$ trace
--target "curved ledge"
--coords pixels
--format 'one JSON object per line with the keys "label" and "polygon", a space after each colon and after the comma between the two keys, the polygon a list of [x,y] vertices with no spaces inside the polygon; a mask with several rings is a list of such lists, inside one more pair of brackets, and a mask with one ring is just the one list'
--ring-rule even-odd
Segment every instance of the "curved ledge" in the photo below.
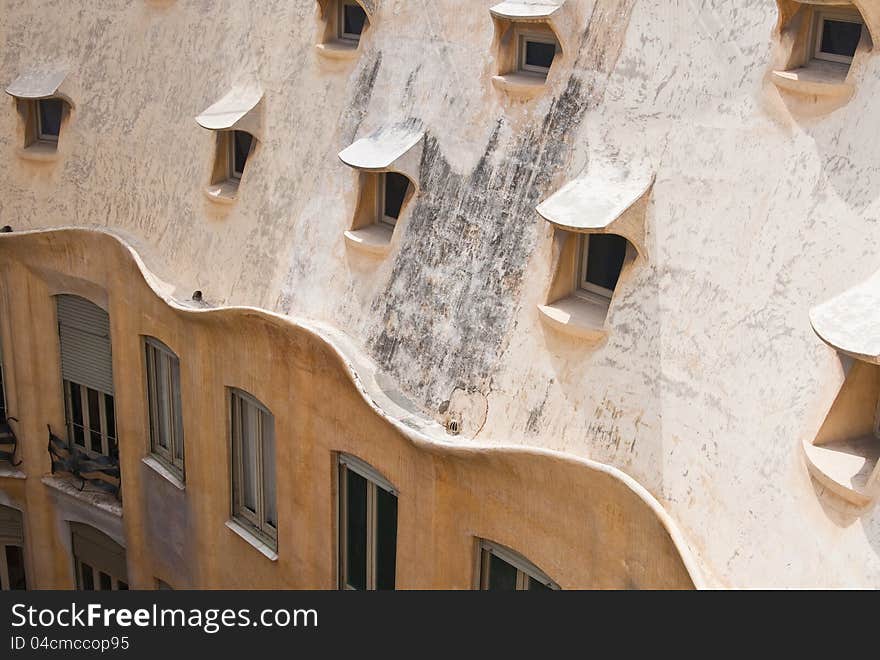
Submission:
{"label": "curved ledge", "polygon": [[566,0],[506,0],[490,8],[490,13],[498,18],[514,21],[528,21],[532,20],[541,21],[545,20],[559,10]]}
{"label": "curved ledge", "polygon": [[214,131],[223,130],[242,130],[250,133],[258,139],[262,138],[260,111],[258,107],[263,95],[262,91],[258,86],[235,86],[221,98],[206,109],[194,119],[203,128]]}
{"label": "curved ledge", "polygon": [[327,347],[365,405],[416,448],[464,460],[493,457],[497,460],[510,463],[528,459],[531,470],[539,464],[545,470],[579,471],[589,472],[592,478],[603,478],[619,484],[647,509],[664,531],[681,567],[695,588],[704,589],[708,587],[698,563],[673,519],[654,497],[638,482],[617,468],[562,452],[541,448],[463,440],[459,435],[452,443],[444,427],[423,415],[400,393],[382,385],[383,378],[372,361],[341,331],[324,323],[299,319],[254,307],[229,307],[206,309],[196,309],[166,294],[167,287],[150,271],[134,248],[120,235],[106,229],[65,227],[0,234],[0,252],[15,250],[27,260],[39,260],[41,249],[57,250],[62,243],[91,242],[105,259],[115,258],[118,252],[125,259],[130,260],[152,292],[170,308],[183,315],[213,316],[231,320],[251,318],[274,326],[280,330],[302,332]]}
{"label": "curved ledge", "polygon": [[814,478],[837,496],[858,507],[868,507],[875,501],[877,494],[872,486],[873,478],[880,455],[880,441],[873,437],[862,437],[857,439],[818,445],[805,441],[804,450],[808,469]]}
{"label": "curved ledge", "polygon": [[216,184],[212,184],[202,189],[207,199],[215,203],[223,205],[231,205],[237,202],[238,196],[239,184],[234,181],[229,180]]}
{"label": "curved ledge", "polygon": [[56,144],[44,142],[36,142],[24,148],[19,148],[17,151],[18,156],[24,160],[47,163],[57,161],[60,156]]}
{"label": "curved ledge", "polygon": [[336,40],[328,42],[316,44],[315,48],[318,55],[331,60],[344,61],[352,60],[357,58],[359,54],[359,44],[351,43],[340,40]]}
{"label": "curved ledge", "polygon": [[609,302],[598,298],[592,301],[573,296],[569,296],[551,304],[539,305],[538,309],[542,320],[553,329],[576,338],[597,342],[604,340],[608,333],[604,326],[608,310]]}
{"label": "curved ledge", "polygon": [[814,332],[828,345],[840,352],[865,362],[880,364],[880,271],[868,280],[811,309],[810,320]]}
{"label": "curved ledge", "polygon": [[802,95],[846,98],[852,95],[855,89],[851,83],[846,82],[846,75],[841,76],[835,64],[833,69],[813,63],[809,66],[786,71],[775,70],[771,73],[772,80],[777,87],[786,91]]}
{"label": "curved ledge", "polygon": [[36,100],[48,98],[58,95],[59,89],[67,76],[67,69],[60,68],[37,69],[31,70],[22,74],[5,89],[6,93],[13,97],[25,100]]}
{"label": "curved ledge", "polygon": [[391,248],[391,241],[394,229],[385,225],[378,224],[374,224],[363,228],[354,230],[349,230],[344,233],[344,237],[347,245],[356,250],[378,257],[383,257],[387,255]]}
{"label": "curved ledge", "polygon": [[515,72],[506,74],[493,76],[492,83],[495,88],[513,97],[528,99],[534,98],[543,92],[547,86],[546,78],[537,74],[531,74],[520,72]]}
{"label": "curved ledge", "polygon": [[55,491],[80,502],[92,506],[113,516],[121,518],[123,514],[123,508],[121,502],[111,495],[106,493],[89,490],[80,490],[79,486],[75,479],[52,476],[45,476],[41,480],[45,486]]}
{"label": "curved ledge", "polygon": [[341,161],[350,167],[361,170],[379,172],[387,170],[398,161],[411,152],[423,141],[424,131],[420,128],[412,124],[399,124],[394,126],[384,127],[371,134],[358,140],[338,154]]}

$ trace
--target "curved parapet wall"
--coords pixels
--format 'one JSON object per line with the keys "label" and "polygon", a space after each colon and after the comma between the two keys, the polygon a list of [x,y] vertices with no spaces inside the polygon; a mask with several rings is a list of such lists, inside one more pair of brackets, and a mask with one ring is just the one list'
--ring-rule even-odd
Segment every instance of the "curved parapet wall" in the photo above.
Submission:
{"label": "curved parapet wall", "polygon": [[[146,268],[135,250],[118,236],[96,230],[62,229],[0,236],[3,315],[6,319],[3,354],[14,354],[6,376],[21,418],[22,469],[33,476],[49,472],[44,439],[46,424],[63,429],[59,360],[52,294],[75,293],[107,308],[110,315],[123,486],[125,534],[132,586],[149,586],[155,575],[177,586],[327,588],[335,585],[334,454],[342,451],[365,460],[393,481],[400,494],[397,584],[399,588],[471,588],[474,580],[475,539],[487,538],[515,549],[545,570],[562,588],[686,588],[704,586],[699,570],[667,514],[644,489],[616,469],[545,450],[480,445],[458,436],[453,443],[437,423],[417,416],[406,401],[386,385],[370,363],[333,329],[251,308],[206,309],[158,293],[168,288]],[[224,525],[229,515],[228,458],[225,390],[229,386],[249,391],[268,407],[276,419],[279,529],[277,561],[270,561]],[[141,462],[146,452],[141,335],[157,337],[180,356],[186,452],[186,489],[172,491],[162,477]],[[64,547],[44,483],[30,478],[23,487],[32,538],[47,538],[47,556],[34,559],[39,580],[38,587],[66,586]]]}

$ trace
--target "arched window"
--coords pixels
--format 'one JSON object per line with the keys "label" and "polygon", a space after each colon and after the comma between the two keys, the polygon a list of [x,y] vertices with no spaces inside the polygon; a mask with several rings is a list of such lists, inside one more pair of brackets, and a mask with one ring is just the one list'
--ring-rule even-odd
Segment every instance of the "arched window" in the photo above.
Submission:
{"label": "arched window", "polygon": [[95,591],[128,590],[128,583],[125,549],[107,535],[91,526],[71,521],[72,545],[76,575],[77,590]]}
{"label": "arched window", "polygon": [[479,589],[484,590],[558,590],[559,586],[538,568],[522,556],[506,547],[487,540],[480,540],[480,572]]}

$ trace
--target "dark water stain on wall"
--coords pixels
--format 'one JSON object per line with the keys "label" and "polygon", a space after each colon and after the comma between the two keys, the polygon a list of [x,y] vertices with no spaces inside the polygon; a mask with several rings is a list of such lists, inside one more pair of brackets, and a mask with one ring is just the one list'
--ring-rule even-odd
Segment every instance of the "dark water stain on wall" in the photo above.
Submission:
{"label": "dark water stain on wall", "polygon": [[[592,73],[583,79],[573,73],[543,119],[505,144],[499,144],[505,119],[500,119],[475,170],[464,174],[455,172],[432,135],[426,136],[420,174],[422,190],[405,231],[387,287],[372,303],[371,314],[382,320],[377,333],[367,343],[376,360],[427,407],[435,409],[455,387],[476,387],[484,391],[504,349],[515,319],[529,259],[543,231],[534,210],[565,163],[570,149],[565,137],[576,134],[588,109],[603,97],[606,79],[617,58],[634,0],[600,0],[588,28],[582,35],[574,71]],[[608,29],[608,22],[625,24],[623,30]]]}

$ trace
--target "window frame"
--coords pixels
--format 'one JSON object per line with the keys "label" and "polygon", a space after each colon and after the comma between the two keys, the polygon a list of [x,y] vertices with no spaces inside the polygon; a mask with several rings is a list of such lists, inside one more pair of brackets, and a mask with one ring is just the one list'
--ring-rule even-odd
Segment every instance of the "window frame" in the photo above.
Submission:
{"label": "window frame", "polygon": [[[74,561],[76,584],[77,591],[107,591],[101,588],[99,574],[107,575],[111,580],[111,591],[125,590],[129,590],[129,586],[127,581],[112,573],[95,566],[74,554]],[[82,565],[87,565],[92,572],[93,588],[88,590],[84,588]],[[119,587],[124,584],[124,589]]]}
{"label": "window frame", "polygon": [[[253,152],[256,139],[255,140],[254,136],[246,131],[233,130],[226,131],[227,135],[227,164],[228,162],[227,172],[228,180],[238,183],[242,180],[247,161],[249,160]],[[235,143],[236,133],[246,133],[250,136],[251,142],[247,153],[245,157],[245,163],[240,171],[236,169],[235,155],[236,141]]]}
{"label": "window frame", "polygon": [[517,570],[516,585],[516,590],[528,590],[530,581],[533,580],[552,590],[561,590],[560,586],[535,565],[520,554],[503,545],[484,539],[478,539],[477,549],[479,553],[478,558],[479,573],[477,583],[479,590],[489,590],[489,582],[491,575],[490,562],[493,555]]}
{"label": "window frame", "polygon": [[614,291],[593,283],[587,280],[587,273],[589,254],[589,243],[590,237],[594,234],[582,233],[578,235],[578,243],[577,260],[575,272],[575,283],[574,294],[579,297],[594,301],[596,296],[609,303],[613,296]]}
{"label": "window frame", "polygon": [[[60,129],[63,122],[64,110],[64,102],[56,97],[50,97],[43,99],[36,99],[34,106],[36,129],[36,141],[46,143],[57,144],[60,137]],[[42,102],[53,100],[58,101],[60,107],[59,128],[58,134],[48,134],[43,132],[43,122],[41,108]]]}
{"label": "window frame", "polygon": [[843,8],[835,9],[816,9],[813,25],[812,52],[812,58],[816,60],[846,64],[851,64],[855,58],[825,52],[821,50],[824,31],[824,22],[829,21],[853,23],[861,26],[862,36],[865,28],[865,23],[858,9],[847,9]]}
{"label": "window frame", "polygon": [[535,65],[527,64],[526,60],[527,56],[527,43],[530,42],[553,45],[555,49],[554,58],[554,62],[559,50],[559,46],[558,39],[545,33],[529,30],[517,31],[517,50],[516,59],[518,72],[539,75],[546,78],[549,74],[551,67],[543,67]]}
{"label": "window frame", "polygon": [[353,6],[361,10],[364,14],[365,18],[364,25],[364,29],[366,28],[369,20],[365,10],[359,3],[354,0],[338,0],[337,21],[338,21],[337,38],[343,41],[355,43],[359,43],[363,33],[359,34],[349,33],[345,32],[345,6]]}
{"label": "window frame", "polygon": [[[402,216],[406,207],[407,200],[412,183],[407,176],[397,172],[390,171],[378,173],[376,177],[376,223],[394,229]],[[388,174],[396,174],[407,180],[407,188],[402,199],[399,213],[397,219],[385,214],[388,179]]]}
{"label": "window frame", "polygon": [[[183,480],[185,476],[185,438],[183,425],[181,383],[179,358],[175,352],[155,337],[143,335],[143,352],[149,437],[149,452]],[[159,442],[158,434],[161,427],[159,399],[159,382],[157,376],[158,359],[168,360],[168,375],[169,381],[164,384],[169,389],[168,402],[170,417],[168,424],[169,435],[167,448],[163,448]]]}
{"label": "window frame", "polygon": [[[241,389],[230,387],[228,397],[228,415],[231,467],[231,517],[277,552],[278,544],[278,536],[277,519],[275,525],[268,521],[266,514],[266,487],[265,458],[263,454],[264,434],[267,427],[263,420],[268,417],[271,422],[270,429],[273,447],[277,448],[275,441],[275,418],[269,409],[253,396]],[[255,497],[256,511],[252,511],[244,504],[242,447],[243,433],[241,406],[250,405],[258,415],[258,437],[254,439],[255,445]],[[272,467],[275,472],[275,490],[276,500],[274,504],[275,513],[277,518],[277,460],[272,456]]]}
{"label": "window frame", "polygon": [[[348,483],[347,474],[350,470],[367,481],[366,505],[367,540],[366,545],[366,591],[376,591],[377,555],[378,496],[377,489],[385,490],[397,499],[399,512],[399,491],[373,467],[364,461],[350,454],[339,452],[337,460],[337,512],[338,534],[337,544],[338,566],[338,590],[358,590],[348,583]],[[395,533],[395,551],[397,546],[399,533]],[[395,565],[395,589],[397,572]]]}
{"label": "window frame", "polygon": [[[71,448],[75,447],[92,456],[100,455],[118,460],[119,447],[118,428],[118,420],[115,413],[115,396],[99,390],[66,379],[62,379],[64,395],[66,424],[68,433],[68,443]],[[101,443],[102,449],[99,453],[91,448],[91,434],[97,430],[91,427],[91,416],[89,411],[88,396],[88,391],[95,391],[98,395]],[[80,389],[80,405],[83,423],[82,425],[84,445],[76,444],[74,430],[72,392],[74,386]],[[107,396],[113,401],[114,431],[115,435],[111,436],[108,432],[107,417]],[[110,455],[110,441],[111,437],[115,443],[117,456]]]}

